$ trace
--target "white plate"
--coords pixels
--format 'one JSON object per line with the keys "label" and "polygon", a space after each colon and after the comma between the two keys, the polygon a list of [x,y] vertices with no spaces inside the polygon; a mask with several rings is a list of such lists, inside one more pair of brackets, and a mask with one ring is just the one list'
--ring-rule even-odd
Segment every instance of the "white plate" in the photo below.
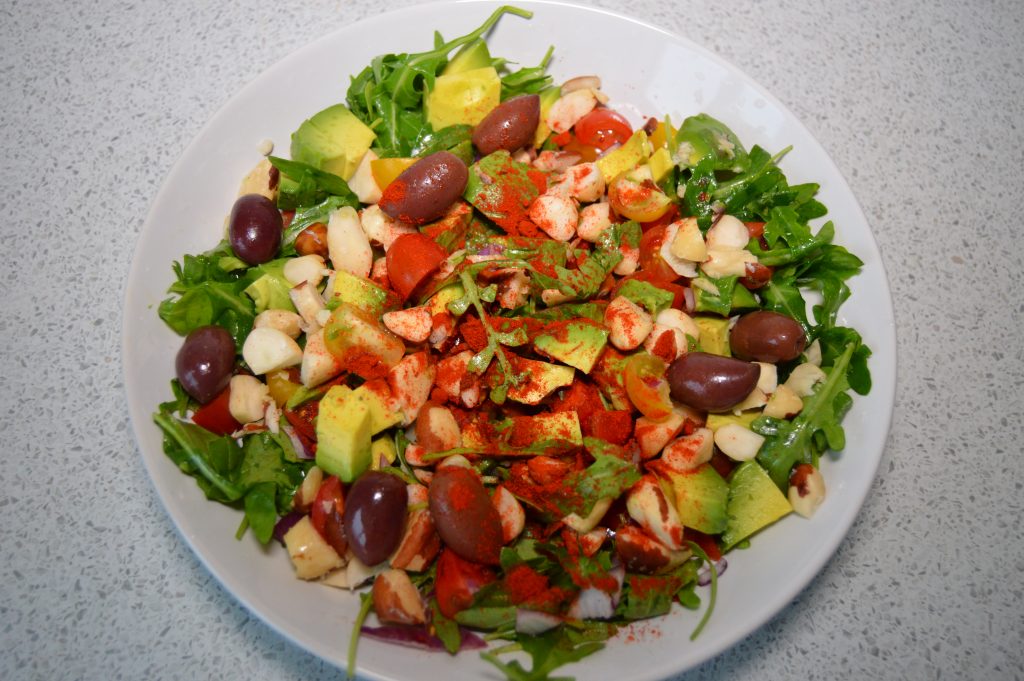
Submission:
{"label": "white plate", "polygon": [[[536,13],[530,21],[506,15],[489,38],[492,53],[534,66],[550,44],[556,47],[550,70],[557,81],[584,74],[599,74],[614,106],[638,122],[641,116],[670,114],[675,122],[704,111],[729,124],[748,148],[755,143],[773,151],[794,145],[782,166],[792,182],[817,181],[840,235],[836,239],[866,261],[863,273],[852,282],[853,295],[842,309],[843,322],[859,329],[874,352],[871,365],[875,385],[868,398],[858,398],[846,421],[848,450],[822,466],[829,490],[826,502],[810,522],[792,515],[756,537],[749,550],[732,553],[713,618],[696,643],[688,640],[698,616],[684,611],[644,624],[643,631],[660,630],[628,644],[621,636],[604,651],[564,670],[580,678],[658,679],[694,666],[736,643],[785,607],[824,565],[846,533],[870,488],[886,440],[895,391],[895,337],[891,297],[879,253],[865,218],[844,179],[823,149],[785,107],[739,70],[695,44],[651,26],[609,12],[560,4],[519,2]],[[428,50],[435,27],[449,39],[479,25],[496,4],[482,2],[411,7],[345,27],[295,52],[250,83],[219,111],[182,155],[154,201],[137,246],[127,288],[123,336],[124,371],[128,402],[140,450],[161,500],[193,551],[230,592],[272,627],[316,655],[343,667],[357,599],[349,594],[295,579],[288,558],[278,546],[264,551],[250,535],[238,543],[232,538],[241,516],[236,511],[206,501],[192,479],[181,474],[162,452],[160,433],[150,418],[158,403],[168,399],[174,356],[182,341],[162,324],[155,311],[171,281],[170,260],[215,246],[241,178],[258,159],[256,144],[268,137],[286,154],[291,133],[307,116],[342,99],[349,78],[379,53]],[[378,679],[494,677],[494,670],[471,651],[455,658],[363,640],[357,661],[361,673]]]}

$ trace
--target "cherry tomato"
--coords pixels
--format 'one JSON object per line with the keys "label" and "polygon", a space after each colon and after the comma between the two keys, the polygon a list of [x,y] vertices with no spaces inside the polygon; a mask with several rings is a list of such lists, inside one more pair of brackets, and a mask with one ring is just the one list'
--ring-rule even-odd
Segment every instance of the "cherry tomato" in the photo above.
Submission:
{"label": "cherry tomato", "polygon": [[569,142],[562,146],[563,151],[573,151],[581,155],[581,162],[592,162],[596,160],[600,152],[598,148],[583,143],[575,137],[572,137]]}
{"label": "cherry tomato", "polygon": [[404,302],[422,282],[437,270],[447,257],[446,251],[432,239],[420,233],[402,234],[393,242],[386,255],[387,272],[393,288],[401,297]]}
{"label": "cherry tomato", "polygon": [[630,358],[626,366],[624,376],[627,395],[635,407],[648,418],[657,421],[667,418],[673,412],[668,381],[665,378],[668,366],[662,359],[646,353],[638,353]]}
{"label": "cherry tomato", "polygon": [[344,498],[343,490],[340,480],[335,476],[330,476],[322,482],[311,508],[311,522],[313,526],[327,542],[341,555],[345,555],[348,547],[343,528]]}
{"label": "cherry tomato", "polygon": [[744,224],[747,228],[750,238],[754,239],[758,239],[763,236],[765,223],[763,222],[745,222]]}
{"label": "cherry tomato", "polygon": [[681,277],[667,264],[660,254],[660,249],[665,238],[667,230],[667,225],[662,225],[651,229],[642,235],[640,243],[640,267],[642,272],[646,272],[650,282],[660,281],[673,282]]}
{"label": "cherry tomato", "polygon": [[632,127],[624,117],[612,110],[605,108],[599,108],[592,111],[579,120],[574,127],[576,138],[583,144],[591,146],[601,150],[606,150],[615,144],[623,144],[630,138],[633,133]]}
{"label": "cherry tomato", "polygon": [[228,435],[241,428],[241,424],[233,418],[229,410],[230,388],[224,388],[212,401],[198,409],[193,415],[192,419],[195,424],[217,435]]}
{"label": "cherry tomato", "polygon": [[460,557],[448,548],[444,548],[438,558],[435,585],[435,592],[440,611],[447,617],[452,618],[459,612],[470,606],[477,591],[497,578],[493,570],[483,565],[471,562]]}
{"label": "cherry tomato", "polygon": [[666,214],[673,205],[671,199],[648,177],[644,177],[637,173],[626,172],[613,179],[608,188],[608,198],[612,208],[616,213],[629,219],[644,222],[654,221]]}
{"label": "cherry tomato", "polygon": [[641,229],[644,233],[654,228],[665,225],[666,226],[677,220],[679,216],[678,208],[674,203],[663,216],[651,221],[640,223]]}

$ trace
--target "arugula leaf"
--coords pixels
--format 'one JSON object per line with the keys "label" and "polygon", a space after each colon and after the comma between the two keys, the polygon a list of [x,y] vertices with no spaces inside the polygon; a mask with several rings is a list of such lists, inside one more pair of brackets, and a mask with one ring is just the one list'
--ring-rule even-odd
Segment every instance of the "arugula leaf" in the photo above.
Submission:
{"label": "arugula leaf", "polygon": [[539,64],[534,67],[525,67],[513,72],[503,75],[501,79],[501,100],[504,101],[515,96],[526,94],[536,94],[552,84],[552,78],[545,73],[555,47],[550,46]]}
{"label": "arugula leaf", "polygon": [[[584,625],[582,629],[574,629],[566,625],[562,625],[537,636],[521,634],[517,636],[517,644],[493,651],[482,653],[481,657],[492,664],[505,674],[509,681],[569,681],[569,677],[551,677],[551,673],[557,668],[582,659],[604,648],[604,641],[614,633],[614,626],[599,623],[595,625]],[[506,663],[497,656],[503,652],[511,652],[520,650],[528,654],[533,662],[529,671],[516,659]]]}
{"label": "arugula leaf", "polygon": [[278,207],[284,210],[303,208],[317,204],[332,196],[337,197],[341,200],[341,204],[359,208],[359,200],[343,178],[305,163],[270,156],[268,159],[272,165],[280,171],[282,177],[279,186]]}
{"label": "arugula leaf", "polygon": [[234,506],[241,500],[245,513],[245,522],[254,532],[261,543],[269,542],[277,517],[290,510],[294,492],[303,480],[306,469],[312,462],[289,461],[285,452],[270,433],[261,433],[247,437],[241,448],[229,436],[218,436],[196,425],[174,418],[171,409],[174,403],[165,403],[152,418],[164,432],[164,451],[184,473],[194,476],[198,485],[210,499]]}
{"label": "arugula leaf", "polygon": [[700,270],[698,278],[712,285],[718,290],[716,294],[698,286],[693,287],[695,299],[695,312],[710,312],[728,317],[732,308],[733,294],[739,277],[731,276],[713,279]]}
{"label": "arugula leaf", "polygon": [[164,412],[157,412],[153,416],[155,422],[164,432],[164,452],[187,474],[196,476],[208,498],[223,502],[233,502],[242,498],[246,490],[229,478],[229,472],[237,466],[236,457],[240,459],[240,450],[229,437],[216,435],[196,425],[181,421]]}
{"label": "arugula leaf", "polygon": [[720,203],[725,212],[744,221],[766,221],[775,207],[787,206],[793,209],[800,218],[805,221],[825,215],[828,210],[814,198],[820,186],[813,183],[790,186],[782,172],[776,164],[791,148],[790,146],[773,156],[756,145],[750,152],[748,168],[730,179],[720,182],[713,192],[712,200]]}
{"label": "arugula leaf", "polygon": [[565,491],[556,494],[553,502],[564,515],[574,513],[585,518],[592,510],[595,503],[603,498],[617,498],[636,483],[641,476],[637,466],[608,452],[607,443],[596,438],[584,437],[584,445],[590,453],[594,455],[595,461],[585,469],[571,473],[564,480],[562,486]]}
{"label": "arugula leaf", "polygon": [[603,231],[590,254],[577,268],[572,270],[559,266],[553,268],[554,276],[532,269],[533,277],[542,288],[555,289],[578,300],[588,300],[594,296],[609,274],[622,259],[620,245],[624,243],[630,244],[639,242],[640,229],[638,223],[631,221],[626,223],[614,224]]}
{"label": "arugula leaf", "polygon": [[844,327],[832,327],[820,333],[817,338],[819,342],[822,354],[822,365],[827,366],[834,365],[837,359],[849,344],[854,344],[856,347],[850,360],[847,376],[847,380],[851,388],[860,395],[866,395],[870,391],[872,383],[869,369],[867,363],[872,353],[869,347],[863,344],[859,333],[852,328]]}
{"label": "arugula leaf", "polygon": [[714,214],[715,193],[717,185],[715,174],[716,160],[712,157],[705,157],[694,165],[685,181],[676,192],[682,199],[688,215],[697,218],[699,228],[704,232],[710,228]]}
{"label": "arugula leaf", "polygon": [[697,561],[688,560],[675,570],[665,575],[643,575],[627,573],[624,583],[622,596],[616,611],[617,615],[627,620],[637,620],[664,615],[669,612],[674,598],[686,585],[695,583],[697,575]]}
{"label": "arugula leaf", "polygon": [[462,637],[458,624],[453,620],[445,616],[440,610],[438,602],[435,598],[430,599],[431,618],[430,623],[436,635],[450,654],[455,654],[460,650]]}
{"label": "arugula leaf", "polygon": [[259,541],[264,544],[268,543],[272,537],[274,527],[278,518],[276,501],[275,497],[277,488],[273,483],[265,482],[254,485],[246,494],[244,500],[245,519]]}
{"label": "arugula leaf", "polygon": [[252,326],[255,316],[252,301],[242,292],[250,282],[248,275],[235,270],[227,271],[221,268],[220,262],[232,254],[226,241],[213,250],[199,255],[186,255],[181,262],[174,262],[172,266],[177,279],[169,288],[167,292],[178,295],[161,301],[158,310],[159,317],[173,330],[180,335],[186,335],[198,327],[214,324],[225,328],[232,336],[239,351]]}
{"label": "arugula leaf", "polygon": [[818,385],[813,395],[805,399],[802,411],[791,422],[761,416],[752,423],[752,429],[767,437],[757,455],[758,462],[764,467],[778,487],[784,491],[788,488],[789,474],[794,465],[801,462],[812,462],[822,449],[820,442],[816,444],[814,438],[818,432],[823,432],[829,445],[840,443],[842,429],[840,423],[850,398],[843,393],[848,386],[846,375],[850,361],[857,347],[857,343],[850,343],[836,359],[832,367],[828,369],[826,379]]}
{"label": "arugula leaf", "polygon": [[671,307],[674,299],[674,293],[640,280],[632,279],[622,284],[618,291],[618,294],[647,309],[654,318],[662,311]]}
{"label": "arugula leaf", "polygon": [[433,49],[424,52],[411,54],[387,54],[376,57],[369,66],[352,79],[346,95],[347,108],[377,134],[375,148],[382,157],[410,156],[424,135],[431,131],[423,113],[423,98],[433,87],[436,78],[448,61],[448,56],[452,51],[485,35],[505,13],[527,18],[533,13],[509,6],[502,6],[495,10],[481,26],[468,34],[444,43],[438,43],[436,35]]}

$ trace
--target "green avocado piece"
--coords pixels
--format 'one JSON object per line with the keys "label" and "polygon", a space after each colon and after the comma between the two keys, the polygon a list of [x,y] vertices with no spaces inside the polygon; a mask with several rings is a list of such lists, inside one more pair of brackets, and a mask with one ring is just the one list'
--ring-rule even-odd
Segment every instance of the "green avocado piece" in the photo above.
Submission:
{"label": "green avocado piece", "polygon": [[560,361],[585,373],[589,374],[607,343],[608,331],[588,319],[577,319],[549,326],[548,330],[534,338],[534,346],[537,351],[550,358]]}
{"label": "green avocado piece", "polygon": [[759,309],[760,305],[754,295],[744,286],[738,283],[734,288],[732,297],[730,314],[734,314]]}
{"label": "green avocado piece", "polygon": [[[370,425],[371,435],[375,435],[388,428],[402,421],[404,415],[388,403],[388,399],[378,391],[369,387],[374,384],[381,384],[380,380],[366,383],[354,390],[348,400],[350,401],[357,400],[365,402],[370,414]],[[383,383],[383,388],[387,390],[387,385]]]}
{"label": "green avocado piece", "polygon": [[729,497],[730,486],[716,471],[710,464],[705,463],[690,471],[685,472],[667,471],[661,481],[662,485],[673,493],[676,507],[680,520],[685,527],[689,527],[706,534],[719,534],[727,528],[727,505]]}
{"label": "green avocado piece", "polygon": [[388,309],[396,305],[397,301],[393,295],[370,280],[347,272],[343,270],[336,270],[330,300],[328,307],[333,309],[342,303],[346,303],[367,311],[375,317],[379,317]]}
{"label": "green avocado piece", "polygon": [[341,103],[320,111],[302,123],[291,137],[291,158],[339,176],[346,181],[352,177],[360,161],[377,136]]}
{"label": "green avocado piece", "polygon": [[728,518],[726,528],[722,535],[723,547],[726,551],[746,538],[783,517],[792,511],[791,505],[761,466],[754,461],[747,461],[737,467],[730,478],[727,511]]}
{"label": "green avocado piece", "polygon": [[698,346],[700,351],[723,356],[731,356],[729,345],[729,320],[725,318],[703,316],[699,315],[693,317],[701,332]]}
{"label": "green avocado piece", "polygon": [[292,287],[291,283],[284,277],[283,270],[289,259],[279,259],[262,264],[252,270],[261,274],[243,290],[254,302],[255,310],[257,314],[269,309],[280,309],[295,312],[295,308],[289,293]]}
{"label": "green avocado piece", "polygon": [[558,388],[570,385],[574,379],[575,371],[574,367],[551,364],[544,362],[517,357],[513,367],[516,373],[522,375],[523,381],[509,388],[507,398],[520,403],[534,405],[538,403]]}
{"label": "green avocado piece", "polygon": [[441,75],[447,75],[460,73],[471,70],[493,66],[493,62],[486,42],[482,39],[476,39],[462,47],[448,63],[444,68]]}
{"label": "green avocado piece", "polygon": [[353,481],[369,468],[371,461],[371,415],[369,402],[365,400],[351,400],[352,391],[344,386],[333,386],[320,402],[316,425],[317,444],[316,465],[329,474],[337,475],[341,481],[348,483]]}
{"label": "green avocado piece", "polygon": [[546,122],[547,115],[555,102],[561,97],[561,88],[557,86],[544,89],[539,93],[540,103],[540,120],[534,138],[534,146],[539,150],[551,133],[551,131]]}
{"label": "green avocado piece", "polygon": [[373,440],[371,444],[371,468],[378,470],[386,467],[393,463],[397,458],[397,448],[393,438],[386,434]]}
{"label": "green avocado piece", "polygon": [[501,81],[495,68],[490,66],[455,73],[442,75],[436,78],[433,88],[423,100],[428,122],[435,131],[457,124],[476,125],[500,103]]}

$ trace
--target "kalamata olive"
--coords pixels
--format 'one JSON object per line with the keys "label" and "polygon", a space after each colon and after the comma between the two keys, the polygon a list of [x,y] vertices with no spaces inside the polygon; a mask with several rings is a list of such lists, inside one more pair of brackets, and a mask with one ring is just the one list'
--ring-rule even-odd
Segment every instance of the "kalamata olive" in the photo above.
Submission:
{"label": "kalamata olive", "polygon": [[730,333],[730,346],[735,356],[743,359],[773,363],[795,359],[802,353],[806,346],[806,336],[800,324],[790,317],[776,312],[760,310],[741,316]]}
{"label": "kalamata olive", "polygon": [[397,548],[403,533],[408,497],[406,484],[398,477],[377,471],[370,471],[361,476],[351,487],[346,497],[343,520],[345,533],[351,549],[358,559],[368,566],[375,565],[385,560]]}
{"label": "kalamata olive", "polygon": [[319,255],[325,259],[329,257],[329,252],[327,238],[327,228],[325,224],[317,222],[307,227],[298,234],[295,241],[295,248],[297,253],[302,256],[307,255]]}
{"label": "kalamata olive", "polygon": [[176,376],[185,391],[202,404],[208,403],[227,387],[233,373],[236,352],[234,341],[229,333],[222,327],[211,325],[198,328],[189,333],[176,356]]}
{"label": "kalamata olive", "polygon": [[540,118],[540,97],[535,94],[517,96],[500,103],[475,127],[472,137],[473,144],[482,154],[486,155],[501,149],[513,151],[525,146],[533,140]]}
{"label": "kalamata olive", "polygon": [[273,259],[280,248],[283,226],[283,219],[275,204],[267,198],[258,194],[246,194],[237,199],[230,214],[228,230],[229,242],[232,250],[238,258],[251,265],[257,265]]}
{"label": "kalamata olive", "polygon": [[468,170],[463,161],[450,152],[439,151],[421,159],[405,170],[385,188],[378,205],[389,217],[413,224],[423,224],[439,218],[462,195],[468,180]]}
{"label": "kalamata olive", "polygon": [[726,410],[741,402],[756,387],[760,374],[760,367],[756,364],[733,358],[693,351],[684,355],[671,364],[667,374],[671,395],[675,399],[687,405],[700,410],[714,412]]}
{"label": "kalamata olive", "polygon": [[451,466],[438,470],[432,479],[429,490],[429,507],[438,533],[445,544],[460,557],[476,563],[497,565],[503,541],[503,536],[500,517],[492,503],[483,484],[475,471],[466,468]]}

